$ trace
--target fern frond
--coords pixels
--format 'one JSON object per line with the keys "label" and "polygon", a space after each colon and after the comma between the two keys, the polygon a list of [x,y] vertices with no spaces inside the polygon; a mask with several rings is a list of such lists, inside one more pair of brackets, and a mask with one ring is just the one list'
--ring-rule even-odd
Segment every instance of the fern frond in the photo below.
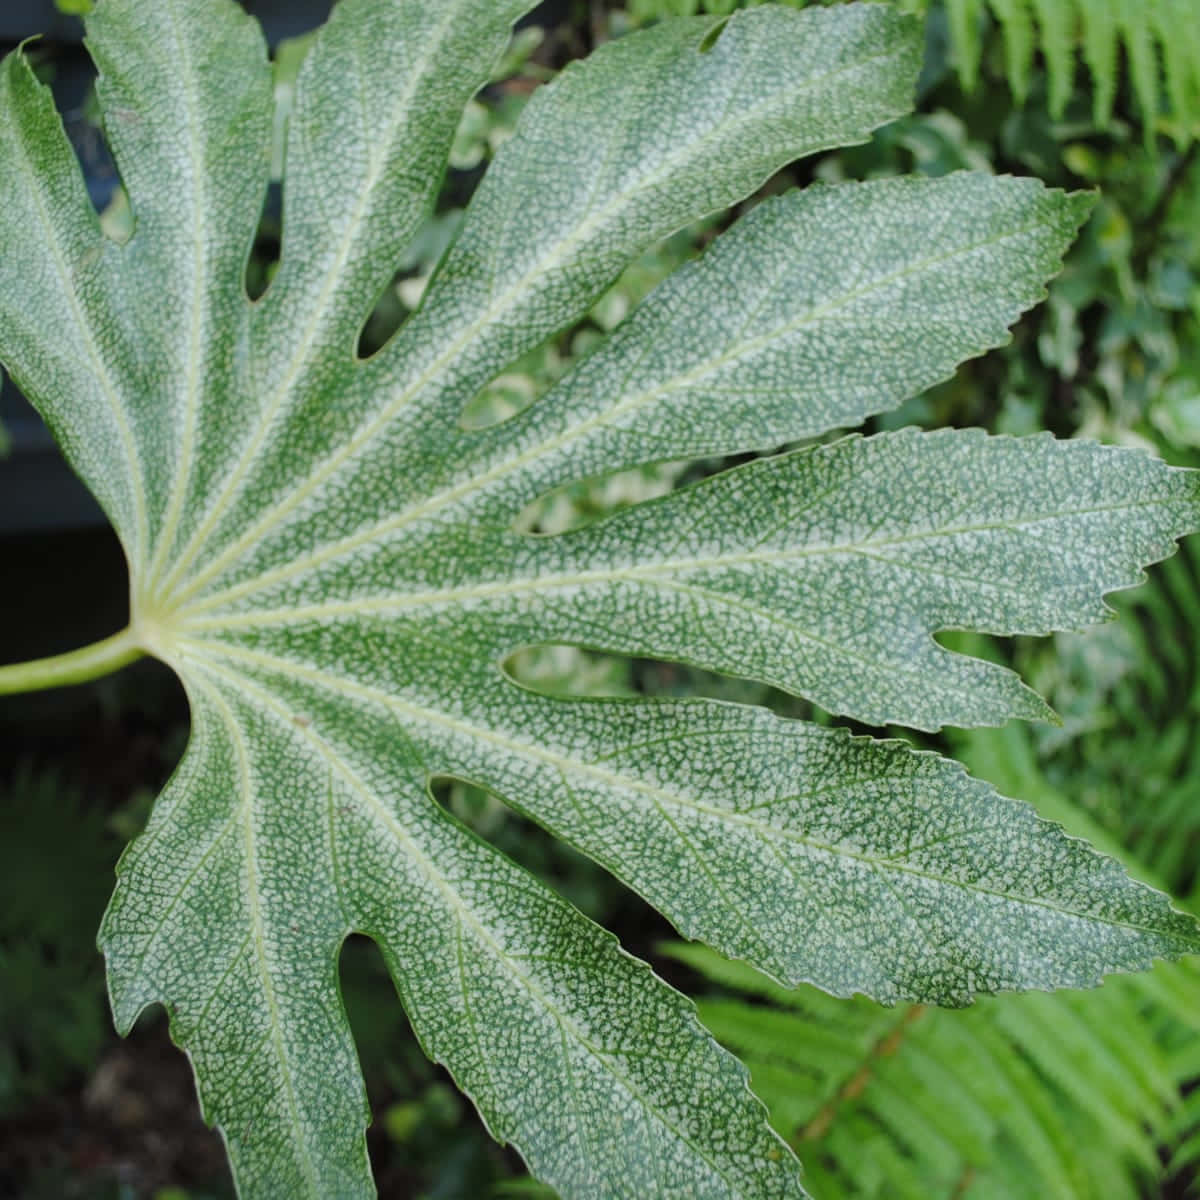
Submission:
{"label": "fern frond", "polygon": [[1047,67],[1049,94],[1049,105],[1052,112],[1063,113],[1074,89],[1076,67],[1077,31],[1079,24],[1077,13],[1070,3],[1063,0],[1032,0],[1032,7],[1039,32],[1038,42]]}
{"label": "fern frond", "polygon": [[1108,123],[1116,100],[1119,65],[1120,26],[1117,6],[1122,0],[1097,0],[1088,10],[1088,17],[1080,24],[1082,54],[1091,76],[1093,87],[1093,115],[1097,124]]}
{"label": "fern frond", "polygon": [[1037,46],[1034,19],[1027,0],[989,0],[991,10],[1003,33],[1005,70],[1009,84],[1018,103],[1023,104],[1027,98],[1034,57]]}
{"label": "fern frond", "polygon": [[[1003,33],[1006,76],[1018,102],[1026,98],[1034,52],[1040,52],[1046,64],[1049,110],[1061,118],[1073,92],[1079,55],[1087,66],[1093,88],[1093,120],[1102,127],[1111,124],[1123,66],[1148,134],[1154,132],[1164,97],[1171,111],[1170,130],[1179,142],[1196,137],[1200,123],[1200,12],[1194,0],[987,0],[987,7]],[[983,0],[945,0],[960,79],[967,89],[976,84],[982,42]]]}

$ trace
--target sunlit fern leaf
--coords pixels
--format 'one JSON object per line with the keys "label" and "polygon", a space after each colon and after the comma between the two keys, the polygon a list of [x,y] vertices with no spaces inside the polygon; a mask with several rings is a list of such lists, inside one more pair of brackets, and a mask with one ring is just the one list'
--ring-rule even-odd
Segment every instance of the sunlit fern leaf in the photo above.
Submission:
{"label": "sunlit fern leaf", "polygon": [[1078,18],[1075,10],[1063,0],[1032,0],[1032,8],[1039,30],[1038,45],[1046,63],[1049,88],[1048,102],[1051,112],[1060,115],[1064,112],[1074,90],[1077,42],[1076,31]]}
{"label": "sunlit fern leaf", "polygon": [[1093,101],[1093,113],[1098,124],[1105,122],[1111,114],[1116,99],[1120,65],[1119,58],[1120,24],[1114,6],[1116,0],[1101,0],[1087,7],[1088,15],[1080,27],[1081,53],[1090,73],[1094,90]]}
{"label": "sunlit fern leaf", "polygon": [[[767,1103],[776,1127],[805,1159],[813,1192],[829,1199],[902,1196],[1077,1200],[1097,1195],[1135,1199],[1165,1176],[1157,1148],[1191,1127],[1182,1089],[1190,1072],[1200,1066],[1194,1051],[1200,998],[1200,973],[1191,965],[1161,966],[1143,977],[1109,980],[1098,993],[997,997],[957,1015],[916,1005],[887,1010],[861,999],[839,1003],[809,988],[783,989],[743,964],[730,963],[703,947],[676,945],[669,951],[726,992],[699,1000],[701,1019],[750,1066],[753,1087]],[[1182,1169],[1193,1150],[1183,1142],[1173,1169]]]}
{"label": "sunlit fern leaf", "polygon": [[1200,1038],[1193,1037],[1189,1039],[1181,1039],[1174,1045],[1170,1063],[1183,1099],[1164,1141],[1169,1148],[1168,1169],[1172,1177],[1187,1188],[1186,1195],[1195,1195],[1200,1189]]}
{"label": "sunlit fern leaf", "polygon": [[[1050,112],[1061,117],[1073,92],[1077,54],[1083,57],[1091,77],[1094,121],[1101,127],[1111,122],[1123,69],[1149,137],[1155,132],[1164,97],[1171,107],[1171,131],[1178,141],[1196,138],[1200,121],[1200,20],[1193,0],[986,0],[986,6],[1003,31],[1006,78],[1019,100],[1025,99],[1034,52],[1040,52],[1047,66]],[[968,87],[975,83],[982,42],[984,0],[947,0],[960,76]]]}
{"label": "sunlit fern leaf", "polygon": [[957,72],[966,90],[973,90],[978,81],[982,49],[981,24],[984,18],[984,0],[946,0],[946,11],[951,38],[955,53]]}
{"label": "sunlit fern leaf", "polygon": [[205,1113],[221,1125],[242,1191],[255,1196],[367,1196],[364,1090],[336,982],[338,949],[353,930],[378,942],[419,1039],[543,1179],[569,1196],[801,1196],[799,1166],[770,1131],[737,1063],[700,1026],[690,1005],[562,899],[474,836],[432,799],[433,776],[485,786],[638,889],[683,930],[790,980],[887,999],[966,1004],[981,990],[1069,987],[1200,948],[1196,923],[1099,855],[940,758],[732,704],[548,697],[517,686],[498,665],[522,645],[566,643],[760,677],[860,719],[931,727],[1049,714],[1014,674],[939,648],[933,635],[950,626],[1036,634],[1104,619],[1103,593],[1128,586],[1200,521],[1199,477],[1102,446],[949,432],[848,439],[758,461],[567,535],[534,537],[512,531],[524,506],[560,484],[653,461],[769,449],[860,422],[999,343],[1055,270],[1091,202],[1008,177],[885,181],[782,196],[751,211],[531,407],[507,422],[465,430],[463,410],[508,364],[583,316],[629,261],[674,230],[743,199],[792,158],[856,140],[908,107],[918,66],[920,28],[882,4],[675,21],[611,42],[537,92],[485,177],[418,310],[373,358],[355,356],[362,324],[436,193],[461,108],[487,76],[526,0],[345,0],[315,39],[296,82],[285,169],[282,259],[266,294],[251,304],[243,277],[271,163],[271,79],[260,31],[230,0],[101,0],[87,26],[107,128],[136,221],[125,245],[105,240],[50,99],[19,52],[0,66],[0,354],[113,520],[131,565],[131,628],[78,658],[0,669],[0,691],[154,653],[180,675],[191,703],[191,743],[142,836],[127,851],[101,935],[119,1028],[159,1001],[195,1066]]}
{"label": "sunlit fern leaf", "polygon": [[1018,104],[1023,104],[1028,95],[1029,83],[1036,46],[1034,19],[1029,0],[989,0],[990,8],[1003,33],[1005,73]]}

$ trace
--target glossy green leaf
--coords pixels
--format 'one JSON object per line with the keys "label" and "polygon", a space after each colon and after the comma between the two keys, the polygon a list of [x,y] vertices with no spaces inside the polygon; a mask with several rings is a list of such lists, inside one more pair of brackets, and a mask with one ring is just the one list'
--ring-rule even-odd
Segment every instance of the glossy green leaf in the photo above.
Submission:
{"label": "glossy green leaf", "polygon": [[932,638],[947,627],[1036,634],[1102,619],[1103,601],[1200,521],[1196,477],[1132,453],[968,433],[851,438],[762,460],[572,534],[544,538],[512,532],[521,508],[560,483],[664,459],[764,449],[854,424],[950,374],[958,362],[998,344],[1054,271],[1089,203],[1024,180],[964,176],[819,188],[762,203],[655,294],[548,395],[512,421],[466,430],[463,409],[513,359],[579,318],[632,257],[687,222],[740,201],[790,158],[861,138],[909,103],[920,30],[880,4],[678,21],[610,43],[539,91],[488,173],[417,314],[369,361],[355,356],[361,324],[433,199],[462,106],[489,74],[524,0],[345,0],[311,48],[296,83],[285,170],[283,259],[264,298],[248,301],[242,275],[271,163],[270,71],[256,26],[227,0],[102,0],[88,25],[108,127],[136,222],[124,246],[103,237],[50,101],[19,54],[0,68],[0,356],[52,425],[122,536],[133,578],[131,629],[66,664],[0,671],[0,690],[90,674],[145,650],[173,666],[188,691],[194,728],[182,763],[126,857],[102,933],[115,1015],[124,1030],[149,1003],[165,1003],[246,1195],[367,1196],[366,1103],[336,980],[340,944],[355,930],[379,943],[419,1038],[542,1178],[568,1196],[802,1196],[797,1163],[771,1132],[738,1064],[703,1031],[689,1005],[591,923],[434,803],[430,780],[448,775],[488,787],[639,889],[682,929],[777,975],[834,990],[962,1005],[980,990],[1078,985],[1200,947],[1194,924],[1089,849],[935,757],[733,705],[553,699],[517,687],[501,665],[520,646],[559,641],[754,675],[865,721],[988,723],[1049,710],[1011,674],[941,649]]}

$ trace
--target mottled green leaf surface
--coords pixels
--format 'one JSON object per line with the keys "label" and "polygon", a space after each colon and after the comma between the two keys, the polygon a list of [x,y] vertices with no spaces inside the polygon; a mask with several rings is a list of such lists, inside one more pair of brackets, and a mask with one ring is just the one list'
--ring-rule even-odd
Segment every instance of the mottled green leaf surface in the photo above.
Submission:
{"label": "mottled green leaf surface", "polygon": [[417,1035],[542,1178],[570,1197],[803,1196],[798,1165],[769,1129],[739,1065],[701,1029],[689,1004],[566,903],[456,822],[430,796],[435,775],[477,782],[608,867],[694,936],[787,980],[892,1000],[965,1004],[980,991],[1078,986],[1200,947],[1194,923],[1108,861],[938,757],[729,704],[548,698],[517,686],[502,665],[518,647],[557,641],[752,675],[868,723],[985,724],[1049,712],[1012,674],[940,648],[934,635],[951,627],[1038,634],[1104,619],[1104,600],[1200,522],[1197,478],[1128,451],[955,432],[844,439],[760,460],[572,534],[544,538],[512,532],[523,506],[562,483],[659,460],[759,450],[857,425],[998,344],[1054,271],[1089,205],[1028,180],[966,176],[819,187],[761,203],[653,295],[545,397],[510,421],[468,431],[460,419],[475,394],[514,359],[581,316],[633,256],[686,223],[740,201],[791,158],[863,138],[910,103],[921,31],[880,4],[672,22],[609,44],[538,91],[480,188],[421,308],[378,355],[356,358],[360,325],[433,200],[461,109],[492,67],[527,0],[344,0],[305,59],[288,136],[282,262],[264,298],[251,304],[242,277],[270,166],[270,71],[258,28],[228,0],[102,0],[88,26],[108,129],[136,219],[124,246],[103,237],[50,99],[19,54],[0,67],[0,358],[38,406],[117,527],[131,564],[133,619],[113,661],[135,646],[170,663],[187,687],[194,727],[184,760],[125,859],[102,934],[118,1026],[160,1001],[195,1065],[206,1115],[220,1124],[246,1196],[368,1196],[365,1096],[335,977],[341,942],[356,930],[381,946]]}

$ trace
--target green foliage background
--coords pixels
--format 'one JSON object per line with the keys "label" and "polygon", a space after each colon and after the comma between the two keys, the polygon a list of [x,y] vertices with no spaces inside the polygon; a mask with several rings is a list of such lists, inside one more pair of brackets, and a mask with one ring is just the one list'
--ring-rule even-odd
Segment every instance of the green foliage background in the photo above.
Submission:
{"label": "green foliage background", "polygon": [[[1081,434],[1120,444],[1152,444],[1169,463],[1200,466],[1200,20],[1194,0],[950,0],[933,8],[921,110],[861,146],[804,166],[790,182],[970,168],[1036,174],[1058,186],[1099,188],[1102,200],[1046,303],[1020,326],[1012,343],[878,424],[982,425],[996,432]],[[964,1014],[832,1000],[808,989],[789,993],[707,951],[669,945],[659,969],[700,996],[702,1018],[746,1060],[777,1127],[802,1153],[817,1197],[1167,1196],[1197,1194],[1200,1165],[1200,971],[1186,964],[1107,984],[1093,994],[995,998]],[[1149,587],[1115,601],[1123,620],[1087,635],[974,651],[1011,657],[1064,718],[1063,728],[1021,727],[945,735],[972,771],[1125,859],[1132,872],[1200,908],[1200,669],[1200,559],[1188,548],[1152,572]],[[8,769],[0,812],[0,1120],[88,1078],[110,1036],[86,896],[108,892],[115,849],[145,811],[139,799],[98,810],[63,771]],[[377,1109],[376,1153],[424,1196],[540,1195],[486,1139],[466,1108],[419,1054],[394,1004],[377,1004],[383,966],[365,945],[351,944],[343,960],[344,985]],[[366,335],[381,342],[413,306],[457,223],[468,180],[509,132],[530,89],[590,42],[670,12],[732,11],[734,0],[630,0],[628,10],[592,6],[573,23],[519,40],[498,81],[467,112],[441,203]],[[499,380],[478,400],[481,421],[524,407],[717,230],[711,221],[674,237],[633,266],[582,322]],[[705,692],[799,711],[799,704],[758,687],[681,669],[554,648],[520,656],[511,668],[527,684],[556,693]],[[593,865],[545,839],[486,794],[455,784],[446,803],[493,842],[544,875],[588,913],[623,928],[648,919]],[[564,490],[525,515],[527,527],[559,531],[673,487],[692,467],[663,465]],[[40,878],[71,876],[81,904],[35,903],[23,868]],[[37,1185],[81,1196],[114,1196],[109,1179],[80,1172]],[[271,271],[268,226],[259,271]]]}

